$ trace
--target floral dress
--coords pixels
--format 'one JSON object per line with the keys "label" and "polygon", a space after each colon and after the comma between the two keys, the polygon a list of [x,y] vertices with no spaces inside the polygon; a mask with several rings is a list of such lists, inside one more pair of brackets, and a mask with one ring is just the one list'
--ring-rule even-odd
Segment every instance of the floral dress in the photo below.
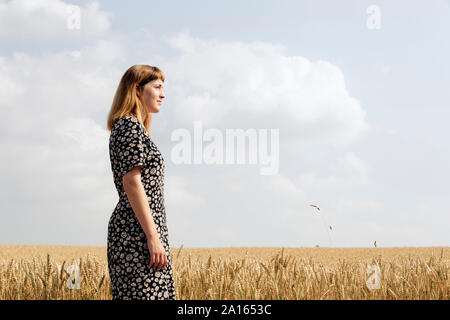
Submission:
{"label": "floral dress", "polygon": [[[168,233],[164,201],[164,160],[157,147],[150,138],[145,128],[135,116],[130,115],[117,119],[110,133],[109,146],[110,158],[113,175],[114,183],[119,195],[119,200],[111,216],[108,224],[107,247],[108,268],[111,281],[111,292],[113,300],[121,299],[126,300],[136,299],[149,300],[176,300],[172,270],[172,266],[169,248]],[[130,204],[122,183],[122,176],[136,166],[141,166],[141,180],[148,198],[148,201],[161,242],[167,254],[168,261],[164,269],[156,270],[150,266],[150,255],[145,234]]]}

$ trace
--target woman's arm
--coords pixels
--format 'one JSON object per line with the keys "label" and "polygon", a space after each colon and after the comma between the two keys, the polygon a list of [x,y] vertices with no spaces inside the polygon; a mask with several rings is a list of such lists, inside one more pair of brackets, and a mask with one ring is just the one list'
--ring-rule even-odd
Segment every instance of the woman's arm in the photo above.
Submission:
{"label": "woman's arm", "polygon": [[136,166],[131,170],[123,176],[123,186],[126,193],[131,206],[133,210],[136,215],[138,220],[148,239],[158,236],[157,230],[153,218],[146,193],[141,181],[141,166]]}
{"label": "woman's arm", "polygon": [[122,180],[123,186],[131,206],[147,238],[147,242],[150,254],[150,266],[160,270],[165,267],[167,263],[167,255],[161,243],[153,218],[146,193],[141,181],[141,166],[136,166],[124,175]]}

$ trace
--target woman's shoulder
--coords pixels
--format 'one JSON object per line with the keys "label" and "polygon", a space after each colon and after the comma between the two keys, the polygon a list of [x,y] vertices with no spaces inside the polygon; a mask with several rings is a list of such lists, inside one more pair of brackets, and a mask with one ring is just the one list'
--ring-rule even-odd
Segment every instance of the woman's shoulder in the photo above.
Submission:
{"label": "woman's shoulder", "polygon": [[130,129],[134,129],[138,127],[140,127],[141,123],[139,121],[135,116],[131,115],[126,115],[116,120],[114,124],[113,129],[120,130]]}

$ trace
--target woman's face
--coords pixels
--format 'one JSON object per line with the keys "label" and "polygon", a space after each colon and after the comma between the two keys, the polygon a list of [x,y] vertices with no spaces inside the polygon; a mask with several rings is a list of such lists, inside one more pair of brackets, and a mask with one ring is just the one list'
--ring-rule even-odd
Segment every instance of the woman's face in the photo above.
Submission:
{"label": "woman's face", "polygon": [[147,83],[142,87],[138,87],[137,94],[141,100],[148,114],[149,113],[158,113],[160,110],[162,99],[166,97],[163,92],[163,87],[164,83],[161,79],[157,79]]}

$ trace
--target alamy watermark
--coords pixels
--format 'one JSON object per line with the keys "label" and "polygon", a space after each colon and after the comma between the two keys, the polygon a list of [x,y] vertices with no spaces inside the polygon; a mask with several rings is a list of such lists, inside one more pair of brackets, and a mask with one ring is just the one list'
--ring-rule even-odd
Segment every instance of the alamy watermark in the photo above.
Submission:
{"label": "alamy watermark", "polygon": [[366,25],[369,30],[376,30],[381,28],[381,11],[379,6],[377,5],[371,5],[367,7],[366,12],[369,16],[366,21]]}
{"label": "alamy watermark", "polygon": [[[265,167],[260,167],[260,174],[265,175],[270,175],[277,174],[279,169],[279,129],[270,129],[270,140],[269,137],[269,129],[225,129],[225,136],[218,128],[209,128],[203,131],[202,121],[194,121],[194,125],[193,136],[189,130],[182,128],[174,130],[171,135],[171,140],[178,143],[171,149],[171,159],[174,164],[205,164],[209,165],[216,164],[258,164]],[[203,145],[204,141],[208,143],[206,146]]]}
{"label": "alamy watermark", "polygon": [[366,274],[370,276],[368,278],[366,281],[366,285],[369,290],[373,290],[380,289],[381,285],[381,273],[380,269],[378,265],[368,265],[366,269]]}
{"label": "alamy watermark", "polygon": [[69,30],[73,30],[75,29],[79,30],[81,27],[81,9],[79,6],[75,5],[68,5],[66,8],[66,12],[68,16],[66,20],[66,25]]}
{"label": "alamy watermark", "polygon": [[[69,289],[78,289],[78,291],[81,287],[81,274],[80,267],[75,264],[68,266],[67,270],[62,270],[69,274],[69,277],[66,282],[66,287]],[[59,273],[61,274],[61,270],[62,266],[58,263],[56,263],[57,268]]]}

